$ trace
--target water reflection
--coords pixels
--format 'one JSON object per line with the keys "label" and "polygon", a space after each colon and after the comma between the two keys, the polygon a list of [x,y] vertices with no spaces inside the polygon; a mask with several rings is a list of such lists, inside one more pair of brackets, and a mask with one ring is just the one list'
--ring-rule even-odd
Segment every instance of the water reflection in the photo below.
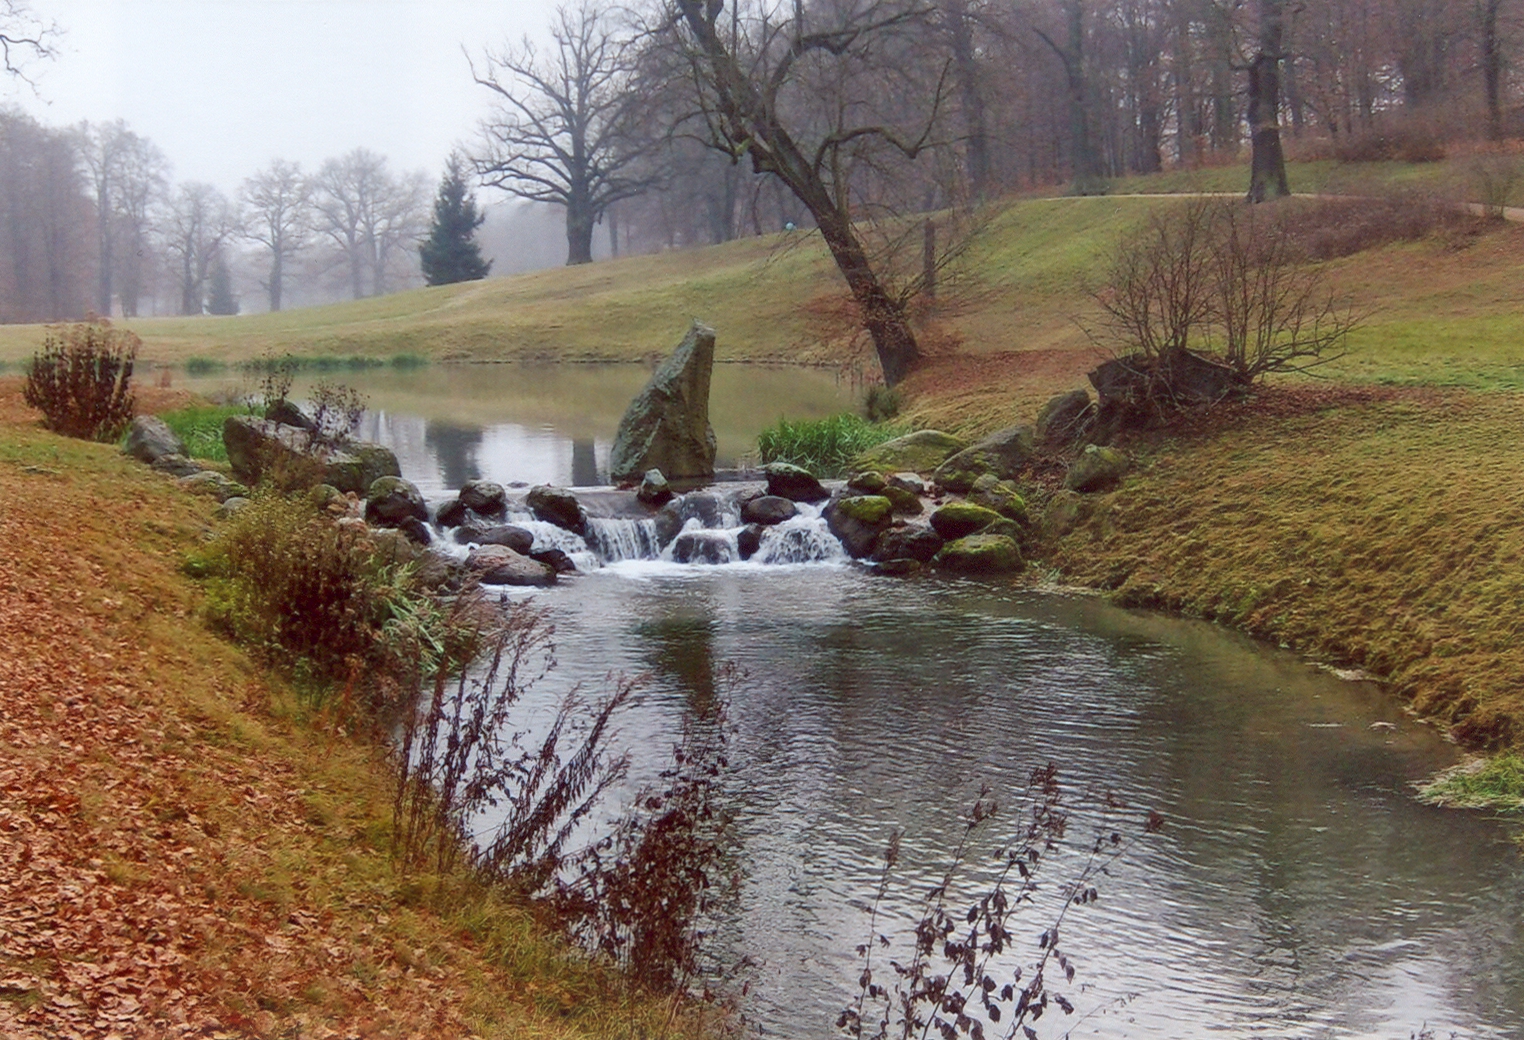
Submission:
{"label": "water reflection", "polygon": [[[635,581],[606,574],[585,576],[543,597],[562,621],[559,682],[596,681],[612,667],[651,674],[651,686],[625,727],[638,775],[659,769],[683,715],[711,693],[716,664],[735,660],[749,672],[735,697],[735,796],[742,818],[746,891],[726,941],[764,961],[750,1000],[767,1036],[824,1036],[849,996],[882,845],[891,827],[905,826],[904,855],[911,881],[887,910],[890,927],[903,927],[956,836],[959,813],[983,781],[1008,803],[1034,765],[1058,761],[1075,791],[1113,791],[1131,804],[1159,808],[1170,824],[1102,885],[1102,901],[1066,924],[1084,1022],[1058,1017],[1055,1028],[1104,1037],[1225,1036],[1405,1037],[1424,1024],[1473,1036],[1519,1037],[1524,1014],[1524,960],[1516,936],[1524,891],[1518,857],[1492,821],[1420,807],[1407,795],[1408,782],[1453,759],[1453,751],[1372,688],[1342,683],[1297,660],[1211,629],[1113,610],[1093,601],[989,590],[970,583],[880,581],[850,569],[730,572],[714,569]],[[1044,926],[1041,907],[1017,919],[1024,942]],[[1059,857],[1054,881],[1078,863]]]}

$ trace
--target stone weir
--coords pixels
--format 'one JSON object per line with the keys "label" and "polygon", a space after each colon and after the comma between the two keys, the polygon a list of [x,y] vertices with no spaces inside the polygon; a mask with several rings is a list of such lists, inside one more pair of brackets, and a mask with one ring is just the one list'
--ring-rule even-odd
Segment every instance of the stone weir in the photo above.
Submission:
{"label": "stone weir", "polygon": [[790,498],[773,481],[732,482],[677,494],[653,471],[637,489],[533,487],[506,488],[486,481],[471,481],[452,498],[426,505],[427,536],[433,547],[464,561],[488,584],[547,584],[556,573],[589,572],[612,564],[640,560],[699,565],[834,563],[849,560],[849,553],[827,523],[822,510],[832,491],[821,485]]}

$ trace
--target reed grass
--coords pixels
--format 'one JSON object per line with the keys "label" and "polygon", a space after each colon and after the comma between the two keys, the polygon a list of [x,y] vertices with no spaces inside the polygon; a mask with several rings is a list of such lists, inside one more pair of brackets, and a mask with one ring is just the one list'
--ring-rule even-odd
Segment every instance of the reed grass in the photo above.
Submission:
{"label": "reed grass", "polygon": [[222,435],[224,422],[229,416],[249,414],[250,409],[243,405],[198,405],[165,412],[159,416],[184,443],[188,457],[216,462],[227,462],[228,458]]}
{"label": "reed grass", "polygon": [[863,451],[908,432],[902,427],[872,423],[852,413],[843,413],[820,420],[781,420],[758,435],[758,450],[763,463],[783,462],[799,466],[818,476],[839,477],[847,472],[853,459]]}

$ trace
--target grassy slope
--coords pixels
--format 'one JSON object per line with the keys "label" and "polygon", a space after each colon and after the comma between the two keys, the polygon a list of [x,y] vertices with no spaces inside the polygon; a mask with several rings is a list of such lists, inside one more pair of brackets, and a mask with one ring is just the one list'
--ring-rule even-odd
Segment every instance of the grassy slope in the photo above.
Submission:
{"label": "grassy slope", "polygon": [[623,1006],[616,987],[537,932],[523,912],[496,904],[458,881],[399,876],[388,850],[390,789],[377,753],[316,721],[237,650],[211,635],[198,620],[198,588],[180,573],[178,561],[204,537],[213,507],[111,448],[43,433],[19,400],[19,379],[0,379],[0,741],[0,1007],[0,1035],[17,1040],[55,1036],[324,1035],[576,1038],[659,1021],[660,1008]]}

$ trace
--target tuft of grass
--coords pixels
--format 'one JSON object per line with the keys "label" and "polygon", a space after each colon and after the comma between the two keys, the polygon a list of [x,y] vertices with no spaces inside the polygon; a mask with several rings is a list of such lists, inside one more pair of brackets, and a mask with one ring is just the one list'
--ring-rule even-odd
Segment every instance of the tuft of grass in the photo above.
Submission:
{"label": "tuft of grass", "polygon": [[417,353],[405,352],[392,355],[389,362],[392,368],[400,370],[408,370],[426,367],[431,363],[429,358]]}
{"label": "tuft of grass", "polygon": [[227,363],[221,360],[200,356],[194,356],[187,359],[184,366],[187,374],[194,376],[211,375],[226,371]]}
{"label": "tuft of grass", "polygon": [[228,459],[222,436],[224,422],[229,416],[249,414],[249,409],[242,405],[203,405],[183,408],[163,413],[159,416],[185,444],[188,455],[193,458],[225,463]]}
{"label": "tuft of grass", "polygon": [[871,423],[855,414],[843,413],[825,419],[793,421],[782,419],[759,435],[757,445],[763,463],[784,462],[800,466],[819,476],[835,477],[844,475],[854,457],[868,449],[907,432],[902,427]]}
{"label": "tuft of grass", "polygon": [[1516,812],[1524,809],[1524,758],[1515,752],[1491,757],[1480,757],[1443,771],[1416,785],[1419,799],[1427,804],[1443,807],[1474,809],[1493,809]]}

